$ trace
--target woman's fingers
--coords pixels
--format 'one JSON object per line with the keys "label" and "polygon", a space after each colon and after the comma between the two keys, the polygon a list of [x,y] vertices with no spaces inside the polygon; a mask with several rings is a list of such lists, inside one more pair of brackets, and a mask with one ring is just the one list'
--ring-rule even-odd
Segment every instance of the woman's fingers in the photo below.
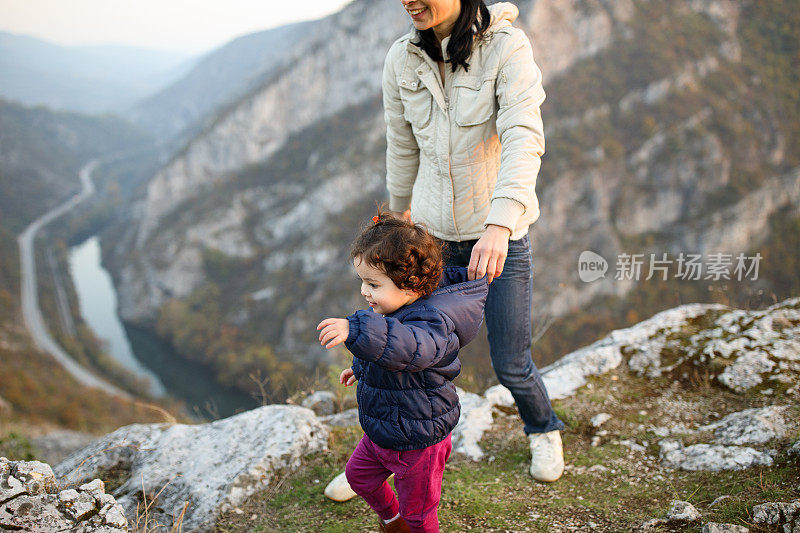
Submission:
{"label": "woman's fingers", "polygon": [[489,255],[477,245],[473,248],[468,269],[468,279],[471,280],[482,278],[486,273],[487,267],[489,260]]}
{"label": "woman's fingers", "polygon": [[499,277],[502,273],[506,257],[502,252],[498,251],[489,261],[490,268],[487,268],[488,280],[490,284],[493,279]]}
{"label": "woman's fingers", "polygon": [[476,272],[476,279],[482,278],[483,276],[487,274],[487,270],[489,265],[490,258],[491,256],[487,254],[483,253],[479,256],[478,266]]}
{"label": "woman's fingers", "polygon": [[506,255],[502,250],[479,250],[473,249],[468,269],[468,280],[478,279],[488,274],[488,280],[491,284],[492,279],[500,276],[504,266]]}
{"label": "woman's fingers", "polygon": [[472,280],[476,279],[476,274],[479,257],[479,252],[474,246],[471,253],[470,260],[468,266],[468,280]]}

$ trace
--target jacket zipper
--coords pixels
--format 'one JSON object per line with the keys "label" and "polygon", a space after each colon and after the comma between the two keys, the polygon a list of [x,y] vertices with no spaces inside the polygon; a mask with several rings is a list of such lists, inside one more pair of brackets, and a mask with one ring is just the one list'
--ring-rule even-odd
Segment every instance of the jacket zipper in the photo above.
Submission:
{"label": "jacket zipper", "polygon": [[[454,230],[459,241],[460,239],[460,233],[457,226],[455,211],[455,186],[452,175],[450,155],[451,148],[451,137],[450,132],[451,128],[450,105],[450,99],[446,88],[447,70],[447,64],[445,64],[445,77],[439,81],[445,101],[445,113],[448,122],[447,126],[448,130],[447,134],[448,138],[448,176],[450,180],[451,188],[451,214]],[[424,53],[420,53],[417,49],[413,51],[418,55],[426,62],[431,61]],[[438,73],[438,64],[434,63],[433,67],[437,70],[433,71]]]}
{"label": "jacket zipper", "polygon": [[448,176],[450,180],[451,188],[451,212],[453,227],[457,237],[457,240],[460,240],[460,233],[458,229],[455,211],[455,185],[452,174],[450,153],[452,149],[451,140],[451,136],[452,124],[450,112],[450,98],[447,89],[447,65],[446,62],[443,71],[445,75],[442,80],[443,90],[445,97],[445,112],[448,123],[448,129],[447,133],[448,139],[448,149],[447,153],[448,159]]}

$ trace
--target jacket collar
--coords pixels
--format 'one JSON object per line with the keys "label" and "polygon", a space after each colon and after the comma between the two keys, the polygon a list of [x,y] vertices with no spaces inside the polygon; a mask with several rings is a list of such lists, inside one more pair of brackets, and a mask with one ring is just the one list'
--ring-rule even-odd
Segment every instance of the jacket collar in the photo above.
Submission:
{"label": "jacket collar", "polygon": [[[417,55],[427,67],[422,66],[417,69],[417,74],[432,94],[437,105],[446,113],[447,107],[446,98],[436,75],[438,68],[437,64],[419,47],[411,43],[417,38],[417,29],[412,29],[407,35],[406,47],[409,53]],[[485,35],[489,35],[501,28],[509,26],[518,17],[519,11],[515,5],[509,2],[499,2],[488,7],[490,14],[490,25]],[[449,35],[442,40],[441,46],[444,59],[448,60],[447,49],[450,39]],[[481,40],[476,46],[481,46],[484,42]]]}

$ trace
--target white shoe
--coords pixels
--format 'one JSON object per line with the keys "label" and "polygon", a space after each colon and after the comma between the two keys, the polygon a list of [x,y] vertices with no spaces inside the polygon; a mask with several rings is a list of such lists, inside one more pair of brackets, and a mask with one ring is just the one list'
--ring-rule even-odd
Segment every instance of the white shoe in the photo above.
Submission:
{"label": "white shoe", "polygon": [[560,478],[564,469],[564,464],[563,451],[560,431],[555,430],[547,433],[535,433],[529,435],[531,455],[531,463],[530,472],[533,478],[539,481],[548,482],[553,482]]}
{"label": "white shoe", "polygon": [[333,479],[326,487],[324,491],[324,495],[333,501],[344,502],[349,500],[356,496],[356,494],[351,488],[346,477],[345,472],[342,472]]}
{"label": "white shoe", "polygon": [[[324,495],[333,501],[342,502],[348,501],[357,495],[351,488],[346,477],[345,472],[342,472],[333,479],[326,487],[324,491]],[[388,478],[391,479],[394,474],[393,474]]]}

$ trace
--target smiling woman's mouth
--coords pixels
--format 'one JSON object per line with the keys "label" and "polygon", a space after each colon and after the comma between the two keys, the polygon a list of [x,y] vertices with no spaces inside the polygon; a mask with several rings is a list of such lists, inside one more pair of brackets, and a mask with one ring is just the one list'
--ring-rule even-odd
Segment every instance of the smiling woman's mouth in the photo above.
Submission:
{"label": "smiling woman's mouth", "polygon": [[428,9],[426,8],[419,8],[421,9],[410,10],[408,11],[412,18],[418,18]]}

